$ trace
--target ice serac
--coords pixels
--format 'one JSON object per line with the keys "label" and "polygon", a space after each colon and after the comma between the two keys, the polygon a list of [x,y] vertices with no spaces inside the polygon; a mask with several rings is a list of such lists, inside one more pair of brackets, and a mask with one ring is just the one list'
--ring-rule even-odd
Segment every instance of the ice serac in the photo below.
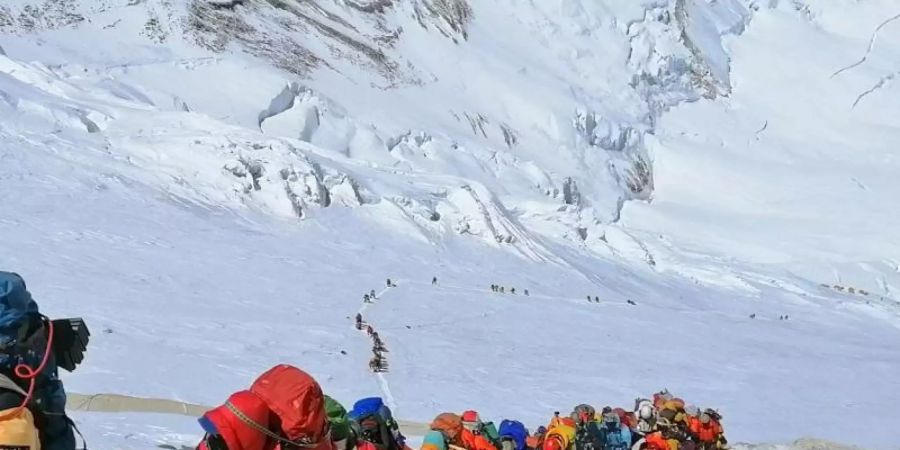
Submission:
{"label": "ice serac", "polygon": [[[646,145],[660,115],[677,103],[729,92],[728,61],[721,36],[740,32],[749,15],[745,6],[735,0],[706,3],[691,0],[644,2],[641,6],[574,0],[557,9],[547,4],[526,4],[511,0],[489,3],[460,0],[350,1],[249,0],[238,2],[187,1],[129,5],[125,22],[110,8],[71,3],[50,8],[37,3],[5,9],[11,31],[32,32],[41,28],[22,22],[26,16],[56,17],[40,21],[47,28],[100,26],[99,34],[127,33],[129,25],[142,24],[142,31],[163,29],[167,48],[185,48],[183,61],[193,61],[200,50],[231,60],[248,55],[293,75],[277,83],[266,75],[252,89],[270,98],[258,98],[256,124],[268,137],[298,139],[313,145],[323,167],[346,164],[342,157],[400,177],[441,184],[449,174],[466,184],[484,186],[498,203],[510,211],[527,211],[521,222],[524,232],[578,242],[585,233],[601,236],[598,227],[616,222],[626,201],[653,199],[653,158]],[[242,91],[252,87],[213,75],[211,69],[226,64],[206,60],[201,64],[180,62],[175,69],[184,73],[185,87],[146,84],[157,67],[130,64],[116,79],[121,91],[123,79],[145,84],[141,99],[167,98],[176,110],[207,114],[242,126],[249,112],[232,110],[247,103]],[[373,196],[425,198],[430,188],[397,191],[395,183],[374,183]],[[565,209],[555,194],[564,190],[563,182],[578,189],[580,209]],[[215,101],[196,95],[200,85],[219,94]],[[97,25],[80,23],[76,17],[91,17]],[[441,220],[458,221],[451,214],[441,214]],[[493,242],[496,236],[472,234]],[[626,62],[635,74],[620,69]],[[250,75],[264,70],[243,69]]]}

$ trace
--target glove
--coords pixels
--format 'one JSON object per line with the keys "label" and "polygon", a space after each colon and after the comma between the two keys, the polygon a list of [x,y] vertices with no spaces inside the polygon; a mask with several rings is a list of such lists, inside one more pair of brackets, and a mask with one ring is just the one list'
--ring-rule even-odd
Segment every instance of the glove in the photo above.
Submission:
{"label": "glove", "polygon": [[82,362],[84,358],[84,353],[87,349],[90,333],[82,318],[70,318],[68,319],[58,319],[52,321],[54,329],[54,339],[52,345],[52,349],[58,366],[70,372],[74,371],[78,364]]}

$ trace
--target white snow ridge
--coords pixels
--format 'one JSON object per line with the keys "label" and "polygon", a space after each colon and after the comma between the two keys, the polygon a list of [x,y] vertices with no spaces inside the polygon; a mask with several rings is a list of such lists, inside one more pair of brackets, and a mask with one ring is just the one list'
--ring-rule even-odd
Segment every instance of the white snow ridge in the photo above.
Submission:
{"label": "white snow ridge", "polygon": [[[46,315],[85,317],[95,334],[85,363],[63,379],[73,394],[115,393],[215,406],[276,362],[292,363],[314,374],[327,392],[346,404],[367,395],[389,396],[399,418],[426,423],[439,412],[477,409],[483,417],[519,419],[534,428],[578,403],[623,406],[665,387],[692,403],[721,410],[729,442],[752,442],[741,449],[900,448],[896,405],[900,404],[900,179],[900,5],[894,0],[85,0],[0,2],[0,269],[20,272]],[[201,432],[191,416],[79,411],[72,413],[94,448],[145,449],[161,444],[194,446]],[[364,292],[382,289],[388,276],[398,284],[363,312],[390,347],[390,371],[377,378],[368,370],[369,344],[352,326]]]}

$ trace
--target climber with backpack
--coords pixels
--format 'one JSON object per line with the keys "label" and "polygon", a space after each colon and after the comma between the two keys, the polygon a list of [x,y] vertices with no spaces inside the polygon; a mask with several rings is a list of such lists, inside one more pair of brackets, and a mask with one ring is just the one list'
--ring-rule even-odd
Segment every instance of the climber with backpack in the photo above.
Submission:
{"label": "climber with backpack", "polygon": [[634,428],[635,433],[641,436],[643,436],[653,432],[656,428],[657,416],[657,411],[650,400],[646,399],[636,399],[635,414],[638,422]]}
{"label": "climber with backpack", "polygon": [[314,378],[298,368],[286,364],[282,364],[272,368],[257,378],[248,390],[242,390],[231,395],[225,404],[206,413],[198,420],[205,434],[197,450],[273,450],[277,449],[334,450],[324,394]]}
{"label": "climber with backpack", "polygon": [[394,419],[390,409],[379,396],[362,399],[356,402],[349,415],[356,425],[360,450],[367,448],[371,450],[402,450],[406,449],[405,438],[400,432],[398,423]]}
{"label": "climber with backpack", "polygon": [[603,450],[629,450],[633,444],[631,430],[621,422],[620,416],[615,412],[603,413],[602,423],[600,425],[600,432]]}
{"label": "climber with backpack", "polygon": [[526,445],[529,450],[541,450],[544,438],[547,432],[547,428],[544,426],[539,426],[535,431],[535,432],[526,438]]}
{"label": "climber with backpack", "polygon": [[527,450],[527,440],[529,436],[526,428],[521,422],[513,420],[502,420],[498,431],[500,439],[500,450]]}
{"label": "climber with backpack", "polygon": [[595,419],[596,411],[592,406],[585,404],[581,404],[576,406],[570,416],[576,425],[576,431],[575,446],[576,450],[602,450],[603,446],[603,436],[598,424]]}
{"label": "climber with backpack", "polygon": [[558,411],[552,420],[542,443],[542,450],[573,450],[575,446],[576,432],[576,423],[571,417],[559,417]]}
{"label": "climber with backpack", "polygon": [[461,438],[463,429],[463,425],[461,417],[452,413],[442,413],[436,417],[430,425],[430,430],[424,437],[421,450],[463,450]]}
{"label": "climber with backpack", "polygon": [[664,417],[659,417],[656,424],[656,431],[650,433],[640,439],[632,446],[632,450],[674,450],[687,449],[691,448],[693,443],[688,438],[678,425]]}
{"label": "climber with backpack", "polygon": [[332,442],[334,446],[334,450],[355,450],[357,447],[357,436],[352,423],[345,408],[338,401],[325,394],[325,410],[331,431],[330,436]]}
{"label": "climber with backpack", "polygon": [[0,443],[17,449],[74,450],[76,446],[74,422],[65,414],[66,394],[57,372],[60,367],[71,372],[83,361],[90,334],[82,319],[63,319],[51,320],[41,314],[22,277],[12,272],[0,272]]}
{"label": "climber with backpack", "polygon": [[499,444],[495,444],[495,437],[498,442],[499,437],[495,427],[492,422],[485,423],[481,421],[479,414],[475,411],[469,410],[464,412],[461,418],[463,425],[462,438],[463,446],[469,450],[497,450]]}
{"label": "climber with backpack", "polygon": [[716,450],[719,448],[724,448],[727,444],[720,422],[721,418],[718,412],[712,409],[706,409],[696,417],[689,417],[688,422],[689,433],[701,450]]}

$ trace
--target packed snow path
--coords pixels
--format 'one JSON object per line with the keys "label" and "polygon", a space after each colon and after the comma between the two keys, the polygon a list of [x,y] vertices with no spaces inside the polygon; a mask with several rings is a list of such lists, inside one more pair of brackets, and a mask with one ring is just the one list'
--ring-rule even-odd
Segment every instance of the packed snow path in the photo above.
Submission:
{"label": "packed snow path", "polygon": [[[385,372],[380,372],[372,371],[374,377],[378,383],[383,398],[386,404],[396,413],[397,409],[397,404],[391,392],[390,387]],[[365,314],[369,307],[382,299],[386,293],[397,287],[396,284],[386,287],[367,302],[363,301],[361,306],[356,313],[363,316],[363,324],[367,324],[374,327],[370,322],[365,319]],[[368,341],[370,338],[364,325],[359,331]],[[356,329],[355,321],[354,323],[354,329]]]}
{"label": "packed snow path", "polygon": [[900,13],[899,13],[887,19],[886,19],[878,25],[872,33],[866,50],[864,55],[856,62],[838,70],[831,75],[831,79],[842,73],[857,67],[861,65],[867,61],[874,48],[880,31],[888,25],[895,21],[900,20]]}

